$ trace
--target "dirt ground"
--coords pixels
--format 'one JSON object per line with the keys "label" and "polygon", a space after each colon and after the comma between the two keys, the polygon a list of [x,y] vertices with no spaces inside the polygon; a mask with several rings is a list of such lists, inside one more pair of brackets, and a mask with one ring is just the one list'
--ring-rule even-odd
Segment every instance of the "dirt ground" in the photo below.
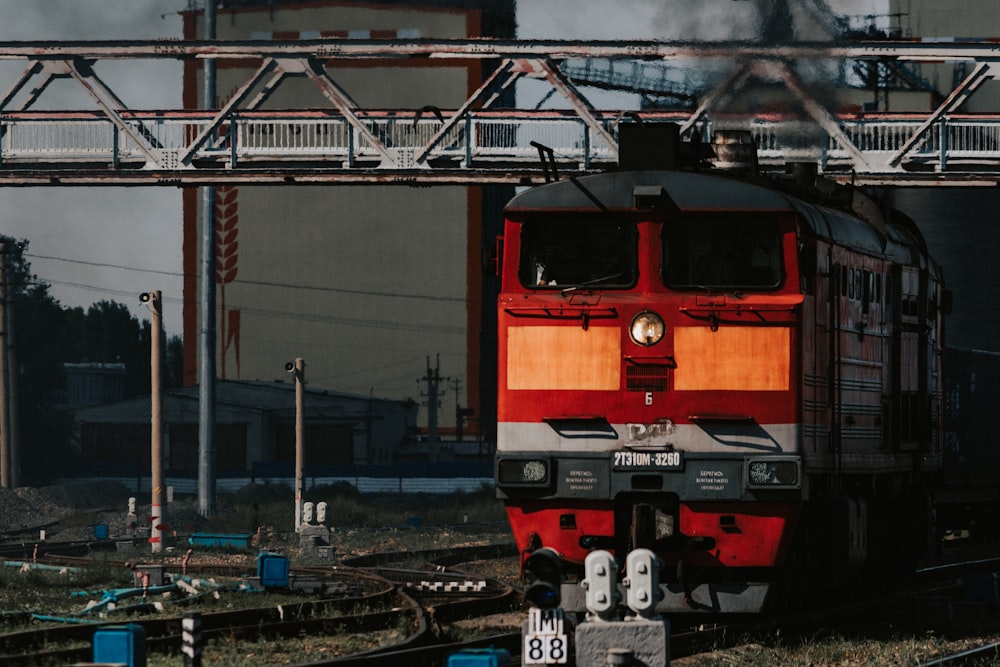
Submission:
{"label": "dirt ground", "polygon": [[[75,534],[60,535],[60,539],[85,539],[93,536],[92,523],[98,523],[104,513],[124,526],[130,493],[126,487],[117,483],[83,482],[79,483],[41,487],[20,487],[16,489],[0,489],[0,534],[7,535],[47,529],[47,536],[67,531]],[[76,516],[93,517],[94,521],[84,526],[76,526],[67,519]],[[55,528],[57,522],[67,523],[66,527]]]}

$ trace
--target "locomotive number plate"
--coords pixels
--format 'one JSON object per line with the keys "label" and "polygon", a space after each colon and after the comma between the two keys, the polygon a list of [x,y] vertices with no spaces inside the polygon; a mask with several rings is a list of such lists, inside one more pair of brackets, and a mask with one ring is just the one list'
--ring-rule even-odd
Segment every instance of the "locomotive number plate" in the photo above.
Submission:
{"label": "locomotive number plate", "polygon": [[628,451],[615,451],[613,455],[613,468],[617,470],[679,470],[683,468],[683,453],[678,451],[660,452]]}

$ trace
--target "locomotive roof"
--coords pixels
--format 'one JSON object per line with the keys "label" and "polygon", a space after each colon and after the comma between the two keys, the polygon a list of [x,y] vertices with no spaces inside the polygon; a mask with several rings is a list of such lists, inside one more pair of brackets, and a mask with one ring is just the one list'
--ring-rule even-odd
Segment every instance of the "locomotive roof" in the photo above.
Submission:
{"label": "locomotive roof", "polygon": [[791,206],[786,197],[777,191],[742,181],[696,172],[670,171],[623,171],[590,175],[558,181],[524,191],[513,198],[504,211],[515,219],[521,212],[590,209],[599,210],[603,208],[612,211],[635,211],[635,191],[637,187],[653,188],[660,187],[678,209],[685,210],[714,209],[748,209],[791,210]]}
{"label": "locomotive roof", "polygon": [[512,219],[519,219],[536,212],[604,211],[626,213],[642,209],[637,204],[637,198],[648,197],[675,210],[695,212],[728,210],[739,211],[756,210],[774,212],[796,212],[816,236],[873,254],[891,256],[908,264],[920,254],[919,240],[889,224],[883,230],[853,214],[809,203],[768,187],[716,174],[679,171],[623,171],[597,174],[565,179],[526,190],[516,195],[505,208],[505,214]]}

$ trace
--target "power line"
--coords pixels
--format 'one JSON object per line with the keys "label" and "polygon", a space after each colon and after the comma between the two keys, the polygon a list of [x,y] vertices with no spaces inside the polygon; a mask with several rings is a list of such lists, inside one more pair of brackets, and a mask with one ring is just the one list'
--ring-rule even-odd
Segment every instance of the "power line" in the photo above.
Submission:
{"label": "power line", "polygon": [[241,312],[255,315],[300,321],[361,327],[380,330],[413,331],[457,335],[465,334],[465,327],[436,324],[427,324],[400,322],[380,319],[347,318],[330,315],[310,315],[280,311],[240,307]]}
{"label": "power line", "polygon": [[[402,322],[380,319],[349,318],[330,315],[312,315],[257,308],[240,308],[242,312],[263,317],[278,318],[299,321],[332,324],[382,330],[409,331],[435,333],[447,335],[462,335],[465,331],[464,327],[435,324],[426,324]],[[118,290],[80,283],[50,280],[42,280],[43,283],[77,288],[122,297],[136,297],[136,291]],[[182,305],[183,300],[179,298],[162,297],[164,301]]]}
{"label": "power line", "polygon": [[111,268],[127,270],[143,273],[148,273],[179,277],[184,275],[180,273],[115,264],[74,259],[52,256],[27,253],[24,257],[58,261],[75,264],[105,268]]}
{"label": "power line", "polygon": [[[368,297],[400,298],[450,302],[463,302],[467,299],[462,297],[366,290],[342,288],[326,286],[308,285],[255,280],[235,279],[232,284],[239,284],[290,289],[358,295]],[[148,269],[104,262],[96,262],[44,255],[26,254],[27,257],[105,268],[109,268],[156,274],[174,277],[191,277],[183,273]]]}
{"label": "power line", "polygon": [[[59,285],[65,287],[71,287],[89,291],[114,295],[124,297],[130,297],[137,298],[139,293],[135,290],[118,290],[81,283],[45,279],[36,281],[32,284]],[[178,304],[183,304],[183,299],[174,297],[163,297],[161,300]]]}

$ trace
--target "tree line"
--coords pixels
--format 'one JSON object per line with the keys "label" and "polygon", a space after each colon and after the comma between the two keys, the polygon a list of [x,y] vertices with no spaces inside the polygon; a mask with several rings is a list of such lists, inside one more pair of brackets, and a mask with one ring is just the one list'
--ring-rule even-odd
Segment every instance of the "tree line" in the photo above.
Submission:
{"label": "tree line", "polygon": [[[38,279],[25,258],[28,242],[0,236],[6,252],[6,298],[4,306],[13,336],[13,365],[9,364],[12,382],[17,382],[17,417],[19,421],[21,469],[18,474],[19,485],[39,485],[57,477],[76,461],[78,453],[73,441],[73,418],[60,399],[66,388],[65,363],[122,363],[125,368],[125,398],[150,394],[150,373],[151,321],[134,318],[125,304],[107,300],[98,301],[87,308],[62,306],[50,293],[50,285]],[[163,374],[165,389],[180,387],[182,382],[183,350],[181,337],[173,336],[165,341]]]}

